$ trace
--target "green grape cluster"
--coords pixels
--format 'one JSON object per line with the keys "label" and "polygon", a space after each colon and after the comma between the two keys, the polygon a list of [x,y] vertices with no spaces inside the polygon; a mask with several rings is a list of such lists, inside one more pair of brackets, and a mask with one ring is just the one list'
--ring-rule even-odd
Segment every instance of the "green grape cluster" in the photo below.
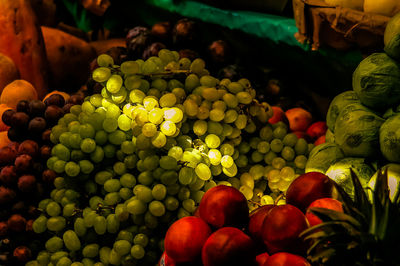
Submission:
{"label": "green grape cluster", "polygon": [[163,249],[163,238],[168,227],[175,220],[194,213],[204,193],[213,186],[224,184],[238,188],[250,202],[265,204],[271,200],[270,192],[285,191],[289,183],[304,170],[305,160],[310,148],[306,142],[287,132],[285,124],[268,125],[267,121],[272,115],[272,110],[267,103],[255,100],[256,93],[248,79],[233,80],[213,78],[205,67],[205,62],[199,58],[192,61],[186,58],[179,58],[178,52],[162,49],[159,54],[146,60],[126,61],[116,66],[111,57],[104,54],[97,58],[98,68],[93,71],[91,78],[103,86],[102,92],[86,97],[82,105],[72,106],[70,113],[64,115],[52,129],[50,137],[54,145],[46,165],[59,175],[54,182],[55,187],[50,198],[42,201],[39,205],[42,215],[33,223],[33,229],[36,233],[49,236],[44,249],[30,265],[155,265]]}

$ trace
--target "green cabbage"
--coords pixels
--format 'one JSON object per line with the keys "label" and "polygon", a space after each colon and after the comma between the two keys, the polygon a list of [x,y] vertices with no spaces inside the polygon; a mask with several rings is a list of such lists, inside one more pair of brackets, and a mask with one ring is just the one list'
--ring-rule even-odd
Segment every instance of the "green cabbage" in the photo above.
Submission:
{"label": "green cabbage", "polygon": [[383,155],[388,161],[400,163],[400,114],[396,114],[388,118],[382,125],[379,131],[379,137],[380,149]]}
{"label": "green cabbage", "polygon": [[362,104],[373,109],[382,111],[392,106],[400,101],[400,71],[399,64],[385,53],[374,53],[362,61],[354,72],[353,75],[353,88],[360,100]]}
{"label": "green cabbage", "polygon": [[338,160],[344,158],[344,154],[342,150],[334,143],[322,143],[322,144],[315,146],[311,151],[305,168],[305,172],[318,172],[325,173],[328,168],[334,163]]}
{"label": "green cabbage", "polygon": [[384,120],[378,116],[366,107],[360,104],[350,104],[341,111],[335,123],[335,141],[342,150],[346,156],[353,157],[371,157],[378,156],[379,146],[379,127],[383,124]]}
{"label": "green cabbage", "polygon": [[329,167],[325,174],[333,180],[339,185],[352,197],[354,196],[354,187],[351,178],[350,169],[352,169],[358,177],[363,187],[366,188],[369,181],[375,172],[375,170],[372,164],[367,163],[365,158],[353,158],[344,158],[338,161],[334,164]]}
{"label": "green cabbage", "polygon": [[358,98],[357,94],[353,91],[346,91],[341,93],[334,97],[330,104],[327,114],[326,119],[328,129],[334,132],[335,124],[337,118],[341,110],[346,106],[353,103],[360,103],[360,101]]}
{"label": "green cabbage", "polygon": [[400,164],[395,164],[391,163],[384,166],[374,174],[371,178],[368,183],[368,187],[372,189],[368,191],[368,193],[369,197],[372,202],[372,191],[374,191],[378,171],[383,171],[387,170],[388,172],[388,178],[389,196],[392,201],[397,192],[398,194],[397,188],[398,184],[400,181]]}

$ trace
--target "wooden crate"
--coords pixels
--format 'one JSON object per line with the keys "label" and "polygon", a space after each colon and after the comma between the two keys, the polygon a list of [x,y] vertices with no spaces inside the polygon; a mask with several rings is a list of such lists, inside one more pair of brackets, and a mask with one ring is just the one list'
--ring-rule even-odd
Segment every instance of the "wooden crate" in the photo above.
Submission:
{"label": "wooden crate", "polygon": [[329,6],[322,0],[293,0],[294,17],[296,21],[296,25],[299,31],[296,35],[297,40],[302,43],[307,42],[311,44],[313,50],[317,50],[322,46],[329,46],[338,50],[348,50],[354,48],[358,48],[367,53],[381,50],[383,47],[383,35],[386,25],[390,18],[385,16],[363,12],[347,8]]}

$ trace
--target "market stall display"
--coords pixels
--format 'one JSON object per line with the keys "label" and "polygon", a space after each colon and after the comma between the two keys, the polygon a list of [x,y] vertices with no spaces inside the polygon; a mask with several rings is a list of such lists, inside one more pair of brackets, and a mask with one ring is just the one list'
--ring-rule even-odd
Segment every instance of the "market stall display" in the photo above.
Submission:
{"label": "market stall display", "polygon": [[[204,1],[144,1],[138,5],[155,11],[134,18],[140,22],[121,30],[119,22],[125,22],[126,10],[122,11],[120,20],[109,20],[120,5],[112,1],[64,1],[60,3],[39,0],[0,5],[6,11],[2,18],[7,25],[21,26],[21,31],[5,29],[0,57],[0,178],[0,264],[9,265],[264,265],[395,265],[399,263],[392,255],[398,247],[400,163],[398,138],[400,93],[399,84],[400,26],[397,2],[385,0],[377,4],[367,1],[293,1],[294,20],[286,13],[281,16],[229,9],[220,4],[212,5]],[[313,37],[321,37],[335,49],[353,48],[345,52],[323,47],[314,52],[296,40],[295,33],[309,28],[310,13],[314,28],[323,25],[331,31],[314,31]],[[332,91],[333,86],[320,89],[318,72],[332,80],[338,77],[328,69],[336,69],[352,77],[352,81],[343,79],[344,86]],[[35,39],[30,58],[24,50],[8,49],[10,39],[23,46]],[[189,7],[208,11],[201,19]],[[50,15],[37,24],[33,13]],[[72,15],[57,16],[60,5]],[[247,38],[260,41],[251,46],[243,41]],[[259,21],[266,22],[258,28],[248,27]],[[190,16],[171,19],[176,13]],[[326,69],[320,67],[335,56]],[[288,52],[281,57],[275,51]],[[36,69],[29,75],[27,67]],[[364,54],[364,59],[351,56]],[[357,39],[343,39],[351,35]],[[155,22],[157,16],[165,17]]]}

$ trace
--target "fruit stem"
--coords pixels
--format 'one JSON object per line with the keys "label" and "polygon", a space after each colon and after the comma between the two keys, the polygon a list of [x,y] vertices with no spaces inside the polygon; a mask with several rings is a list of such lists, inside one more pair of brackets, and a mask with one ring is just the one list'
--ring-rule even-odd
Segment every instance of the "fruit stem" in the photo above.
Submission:
{"label": "fruit stem", "polygon": [[276,199],[275,198],[274,205],[277,205],[278,201],[282,199],[284,196],[284,194],[282,193],[280,194],[279,195]]}

